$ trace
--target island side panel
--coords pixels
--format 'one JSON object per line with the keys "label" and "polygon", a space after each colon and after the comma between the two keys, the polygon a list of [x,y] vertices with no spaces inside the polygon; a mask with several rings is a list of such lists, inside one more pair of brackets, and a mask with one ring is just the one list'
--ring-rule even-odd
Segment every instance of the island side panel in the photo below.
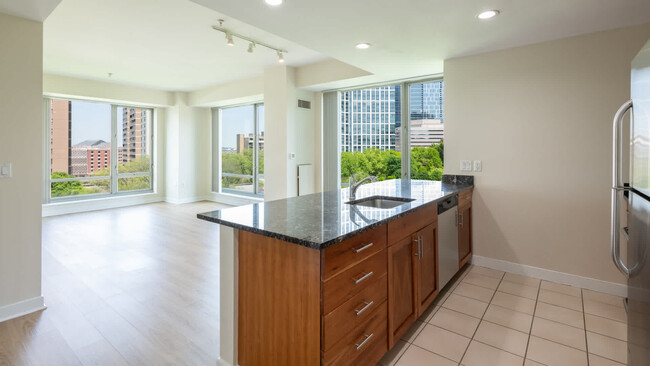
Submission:
{"label": "island side panel", "polygon": [[219,283],[220,289],[220,345],[219,358],[217,362],[217,366],[233,366],[238,365],[237,354],[237,321],[236,323],[238,308],[237,303],[238,291],[238,246],[239,230],[223,225],[219,225],[220,234],[219,255],[220,271],[219,269],[220,277]]}
{"label": "island side panel", "polygon": [[239,365],[244,366],[269,365],[320,365],[320,251],[302,246],[240,230],[239,235],[239,352]]}

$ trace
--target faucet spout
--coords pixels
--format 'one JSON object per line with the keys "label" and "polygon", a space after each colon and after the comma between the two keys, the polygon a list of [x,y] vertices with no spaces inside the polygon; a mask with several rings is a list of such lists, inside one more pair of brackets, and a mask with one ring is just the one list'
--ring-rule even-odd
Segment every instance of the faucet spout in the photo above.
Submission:
{"label": "faucet spout", "polygon": [[375,176],[369,176],[357,182],[355,176],[359,174],[360,173],[356,173],[351,175],[349,182],[350,190],[350,200],[353,201],[356,199],[356,192],[359,187],[366,182],[377,182],[377,177]]}

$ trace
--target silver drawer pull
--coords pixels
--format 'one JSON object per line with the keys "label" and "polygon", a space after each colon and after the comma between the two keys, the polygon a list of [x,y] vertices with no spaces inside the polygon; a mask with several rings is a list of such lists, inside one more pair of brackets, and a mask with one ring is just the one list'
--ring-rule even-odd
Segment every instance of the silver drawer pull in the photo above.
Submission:
{"label": "silver drawer pull", "polygon": [[357,350],[360,350],[374,335],[374,333],[369,334],[371,335],[365,335],[365,339],[361,342],[357,344],[355,344]]}
{"label": "silver drawer pull", "polygon": [[369,243],[359,248],[355,248],[351,249],[356,253],[359,253],[373,246],[374,244],[375,243]]}
{"label": "silver drawer pull", "polygon": [[374,275],[373,274],[372,270],[371,272],[363,274],[361,275],[363,276],[357,279],[354,279],[356,285],[357,284],[358,284],[366,279],[372,275]]}
{"label": "silver drawer pull", "polygon": [[361,309],[359,310],[355,309],[354,311],[355,311],[357,316],[361,315],[364,312],[370,307],[374,304],[374,301],[370,301],[368,304],[368,302],[364,302],[365,306]]}

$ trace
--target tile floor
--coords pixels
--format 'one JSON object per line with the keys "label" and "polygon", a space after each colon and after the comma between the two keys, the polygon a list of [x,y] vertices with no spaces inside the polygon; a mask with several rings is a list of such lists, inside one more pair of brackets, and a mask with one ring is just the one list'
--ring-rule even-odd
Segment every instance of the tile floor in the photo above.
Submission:
{"label": "tile floor", "polygon": [[546,365],[577,366],[625,366],[627,359],[627,343],[626,314],[622,298],[606,294],[476,266],[467,268],[441,293],[436,301],[385,357],[377,364],[383,366],[457,365],[472,366]]}

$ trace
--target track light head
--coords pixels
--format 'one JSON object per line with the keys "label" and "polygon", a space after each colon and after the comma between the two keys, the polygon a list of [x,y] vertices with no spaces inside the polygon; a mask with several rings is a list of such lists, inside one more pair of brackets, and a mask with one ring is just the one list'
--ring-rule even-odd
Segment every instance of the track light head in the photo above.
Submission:
{"label": "track light head", "polygon": [[280,63],[284,63],[285,59],[284,61],[283,53],[279,51],[277,51],[278,58],[278,62]]}
{"label": "track light head", "polygon": [[227,45],[230,46],[234,46],[234,43],[232,35],[228,32],[226,32]]}
{"label": "track light head", "polygon": [[252,53],[254,52],[255,44],[256,43],[253,42],[249,43],[248,49],[248,53]]}

